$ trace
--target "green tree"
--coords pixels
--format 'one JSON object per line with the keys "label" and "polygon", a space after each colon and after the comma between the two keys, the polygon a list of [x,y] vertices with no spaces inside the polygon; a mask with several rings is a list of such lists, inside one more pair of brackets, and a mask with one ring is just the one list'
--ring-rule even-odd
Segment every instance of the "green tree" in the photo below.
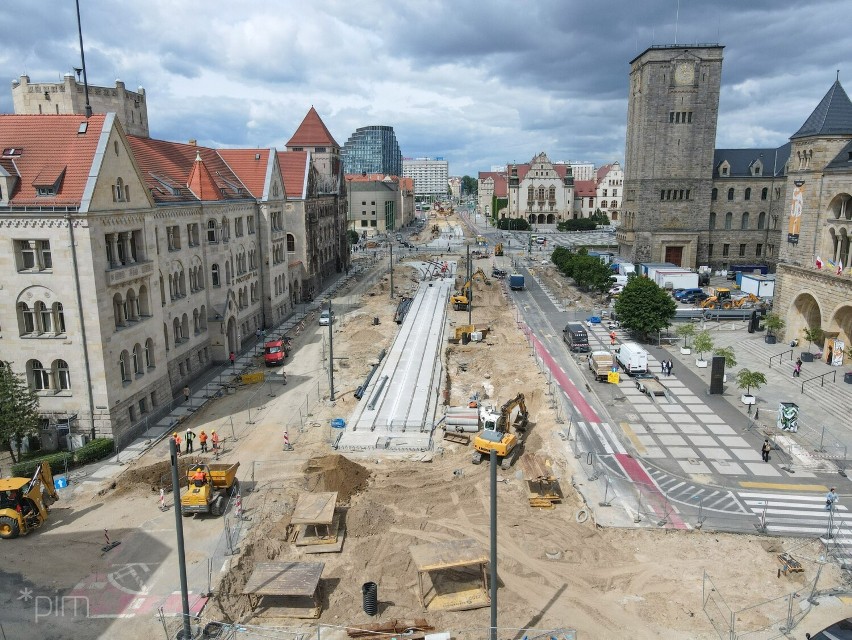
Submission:
{"label": "green tree", "polygon": [[351,229],[347,231],[347,237],[349,245],[353,245],[358,243],[360,236],[357,231]]}
{"label": "green tree", "polygon": [[615,310],[622,326],[635,331],[641,332],[646,339],[650,334],[655,333],[669,326],[671,320],[675,315],[677,305],[671,296],[649,278],[630,278],[615,303]]}
{"label": "green tree", "polygon": [[725,367],[730,368],[735,367],[737,363],[736,357],[734,351],[732,347],[720,347],[713,350],[713,354],[716,356],[722,356],[725,360]]}
{"label": "green tree", "polygon": [[690,348],[690,341],[695,335],[695,326],[690,322],[678,326],[675,332],[679,337],[683,338],[684,342],[684,348]]}
{"label": "green tree", "polygon": [[712,351],[714,347],[712,338],[707,330],[703,330],[696,334],[693,340],[693,347],[698,354],[700,362],[704,360],[703,353]]}
{"label": "green tree", "polygon": [[803,332],[805,339],[809,341],[808,353],[811,349],[811,345],[815,342],[820,342],[824,337],[824,332],[821,327],[817,326],[812,327],[806,327]]}
{"label": "green tree", "polygon": [[[20,461],[22,442],[25,437],[36,435],[39,421],[39,407],[38,398],[34,391],[30,389],[23,375],[13,373],[10,362],[0,361],[0,443],[9,450],[14,462]],[[11,446],[14,440],[15,446]]]}
{"label": "green tree", "polygon": [[476,195],[478,192],[478,183],[476,178],[466,175],[461,178],[461,184],[462,194],[469,195]]}
{"label": "green tree", "polygon": [[768,334],[774,336],[776,332],[782,330],[785,325],[785,320],[775,313],[771,313],[766,316],[764,324]]}
{"label": "green tree", "polygon": [[764,373],[753,371],[746,369],[742,369],[737,373],[736,380],[738,388],[743,389],[746,391],[745,395],[751,395],[750,391],[751,387],[757,390],[762,386],[766,384],[766,379]]}

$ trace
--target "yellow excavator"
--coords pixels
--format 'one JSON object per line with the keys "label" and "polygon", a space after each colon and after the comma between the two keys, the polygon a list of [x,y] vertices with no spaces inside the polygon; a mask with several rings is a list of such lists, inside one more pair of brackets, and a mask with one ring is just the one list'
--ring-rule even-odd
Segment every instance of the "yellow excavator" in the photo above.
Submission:
{"label": "yellow excavator", "polygon": [[467,310],[472,296],[471,291],[472,281],[479,279],[489,286],[491,283],[482,268],[478,268],[473,274],[469,280],[465,282],[461,289],[453,294],[450,298],[450,302],[455,310]]}
{"label": "yellow excavator", "polygon": [[503,243],[497,243],[495,246],[494,251],[494,255],[497,256],[503,256],[504,254],[504,250]]}
{"label": "yellow excavator", "polygon": [[479,464],[483,461],[489,460],[491,450],[495,451],[502,470],[508,470],[512,465],[519,455],[528,425],[528,414],[523,393],[519,393],[516,397],[506,402],[498,411],[493,408],[485,407],[480,407],[480,419],[483,429],[478,433],[473,442],[474,450],[472,460],[473,464]]}
{"label": "yellow excavator", "polygon": [[721,287],[711,291],[711,296],[702,301],[700,305],[702,309],[714,309],[719,308],[730,309],[733,305],[731,291],[730,289]]}
{"label": "yellow excavator", "polygon": [[16,477],[0,479],[0,539],[10,539],[25,535],[38,528],[47,520],[49,508],[59,497],[55,488],[50,466],[46,463],[40,463],[36,469],[32,478]]}

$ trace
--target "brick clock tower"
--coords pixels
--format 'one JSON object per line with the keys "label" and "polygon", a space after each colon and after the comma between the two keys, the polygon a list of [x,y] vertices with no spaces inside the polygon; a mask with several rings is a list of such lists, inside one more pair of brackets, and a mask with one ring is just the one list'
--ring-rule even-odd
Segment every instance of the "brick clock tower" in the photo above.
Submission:
{"label": "brick clock tower", "polygon": [[713,165],[723,57],[723,46],[698,44],[690,46],[668,45],[651,47],[631,61],[626,144],[626,160],[622,223],[617,235],[620,256],[635,262],[671,262],[684,267],[693,267],[707,263],[707,233],[712,189]]}

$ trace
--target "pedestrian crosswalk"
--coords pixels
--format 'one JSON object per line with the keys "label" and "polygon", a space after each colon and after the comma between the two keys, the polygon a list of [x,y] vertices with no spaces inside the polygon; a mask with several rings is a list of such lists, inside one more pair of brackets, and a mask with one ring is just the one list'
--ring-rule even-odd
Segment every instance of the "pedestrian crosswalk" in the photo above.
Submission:
{"label": "pedestrian crosswalk", "polygon": [[739,492],[739,497],[758,520],[758,528],[770,534],[780,535],[824,538],[833,540],[835,544],[852,547],[852,514],[844,505],[836,504],[832,513],[825,509],[825,498],[820,494]]}
{"label": "pedestrian crosswalk", "polygon": [[747,508],[734,492],[722,488],[698,484],[688,481],[657,468],[651,467],[647,471],[670,501],[709,511],[738,515],[749,513]]}

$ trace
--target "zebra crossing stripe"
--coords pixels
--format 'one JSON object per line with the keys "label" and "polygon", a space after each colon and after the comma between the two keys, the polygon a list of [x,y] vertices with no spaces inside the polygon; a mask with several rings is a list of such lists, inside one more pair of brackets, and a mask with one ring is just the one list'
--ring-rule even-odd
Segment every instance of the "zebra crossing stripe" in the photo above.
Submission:
{"label": "zebra crossing stripe", "polygon": [[621,444],[611,427],[608,423],[585,423],[591,428],[604,447],[606,453],[611,455],[615,453],[625,454],[626,450]]}

